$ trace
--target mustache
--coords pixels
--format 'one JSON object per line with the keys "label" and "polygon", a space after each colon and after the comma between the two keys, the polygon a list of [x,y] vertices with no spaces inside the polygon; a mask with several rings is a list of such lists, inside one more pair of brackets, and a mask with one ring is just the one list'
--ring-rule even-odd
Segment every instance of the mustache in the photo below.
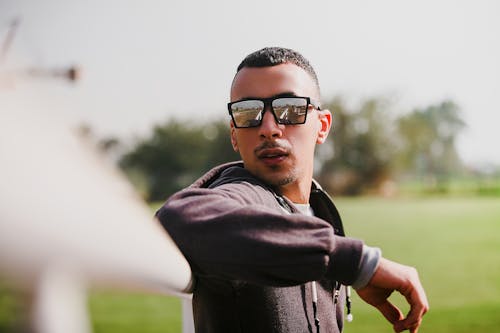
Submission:
{"label": "mustache", "polygon": [[270,141],[266,140],[254,149],[254,153],[258,154],[261,151],[267,149],[279,149],[283,150],[288,153],[291,149],[290,145],[286,143],[280,143],[276,141]]}

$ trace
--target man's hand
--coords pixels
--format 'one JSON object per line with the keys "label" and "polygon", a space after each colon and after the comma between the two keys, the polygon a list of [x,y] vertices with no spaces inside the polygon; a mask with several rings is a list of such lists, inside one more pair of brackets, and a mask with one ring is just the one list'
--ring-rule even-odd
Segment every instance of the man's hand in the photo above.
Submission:
{"label": "man's hand", "polygon": [[[421,323],[423,315],[428,311],[429,307],[425,292],[420,282],[416,269],[406,266],[381,258],[376,271],[367,286],[356,291],[364,301],[377,308],[384,316],[388,321],[392,323],[395,331],[400,332],[408,329],[412,333],[417,333]],[[410,306],[410,311],[405,319],[400,309],[388,301],[388,298],[391,294],[395,290],[401,293],[406,299]]]}

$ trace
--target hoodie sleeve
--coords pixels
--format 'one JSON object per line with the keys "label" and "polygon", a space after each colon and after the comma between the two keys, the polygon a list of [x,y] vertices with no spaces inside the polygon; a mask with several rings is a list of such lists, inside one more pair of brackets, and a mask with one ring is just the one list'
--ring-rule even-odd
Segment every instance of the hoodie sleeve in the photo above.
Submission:
{"label": "hoodie sleeve", "polygon": [[328,278],[348,285],[353,283],[359,275],[363,246],[362,241],[335,235],[332,226],[324,220],[299,214],[284,214],[268,203],[275,200],[274,196],[266,189],[245,182],[222,185],[212,189],[200,188],[188,188],[172,196],[156,214],[161,223],[174,240],[190,264],[195,275],[245,281],[253,283],[274,286],[290,286],[324,278]]}

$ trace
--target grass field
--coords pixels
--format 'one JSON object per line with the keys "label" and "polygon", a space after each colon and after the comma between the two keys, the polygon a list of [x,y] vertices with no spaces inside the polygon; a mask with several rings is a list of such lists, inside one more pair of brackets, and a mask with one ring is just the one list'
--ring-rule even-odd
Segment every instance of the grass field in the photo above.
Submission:
{"label": "grass field", "polygon": [[[419,270],[422,282],[427,292],[431,308],[424,321],[421,332],[498,332],[500,325],[500,246],[500,198],[423,198],[402,200],[365,199],[339,200],[338,205],[343,214],[347,231],[352,236],[364,239],[368,244],[381,247],[385,257],[415,266]],[[356,298],[356,320],[347,328],[345,332],[391,332],[385,320],[374,310]],[[394,297],[396,302],[401,303],[401,297]]]}
{"label": "grass field", "polygon": [[[420,331],[426,333],[445,332],[500,332],[500,199],[487,197],[461,198],[431,198],[393,199],[361,198],[336,200],[338,208],[342,213],[346,230],[351,236],[363,239],[370,245],[381,247],[385,257],[417,267],[427,292],[431,307]],[[89,296],[89,305],[95,333],[136,332],[181,332],[180,301],[173,297],[93,290]],[[355,320],[346,324],[345,333],[363,333],[392,332],[391,327],[376,310],[364,304],[355,294],[353,308]],[[399,304],[404,303],[399,295],[393,295],[394,301]],[[2,313],[3,309],[0,296],[0,329],[2,326]]]}

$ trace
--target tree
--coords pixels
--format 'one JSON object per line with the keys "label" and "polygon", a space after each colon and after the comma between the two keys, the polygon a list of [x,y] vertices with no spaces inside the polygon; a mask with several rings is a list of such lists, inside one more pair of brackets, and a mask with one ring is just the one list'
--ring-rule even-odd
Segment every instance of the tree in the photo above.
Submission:
{"label": "tree", "polygon": [[427,180],[428,184],[444,189],[450,175],[460,170],[462,165],[455,146],[456,139],[461,130],[465,127],[465,122],[461,119],[458,106],[451,101],[443,101],[441,103],[429,106],[423,109],[416,109],[398,120],[398,128],[401,139],[401,153],[399,156],[399,166],[403,173],[416,175]]}
{"label": "tree", "polygon": [[238,159],[238,155],[232,149],[229,138],[227,121],[214,121],[210,123],[187,126],[181,122],[175,120],[171,120],[154,128],[151,136],[138,142],[133,149],[121,158],[120,165],[139,189],[141,189],[147,200],[151,201],[158,200],[164,200],[173,193],[189,185],[207,169],[217,164]]}
{"label": "tree", "polygon": [[[325,147],[320,147],[318,154],[318,160],[322,164],[318,176],[331,193],[352,195],[359,194],[368,188],[376,188],[389,177],[395,152],[393,121],[388,111],[389,105],[387,101],[383,99],[372,98],[363,102],[358,109],[349,110],[340,98],[336,98],[324,106],[333,112],[333,130],[329,137]],[[330,153],[325,154],[325,150]]]}

